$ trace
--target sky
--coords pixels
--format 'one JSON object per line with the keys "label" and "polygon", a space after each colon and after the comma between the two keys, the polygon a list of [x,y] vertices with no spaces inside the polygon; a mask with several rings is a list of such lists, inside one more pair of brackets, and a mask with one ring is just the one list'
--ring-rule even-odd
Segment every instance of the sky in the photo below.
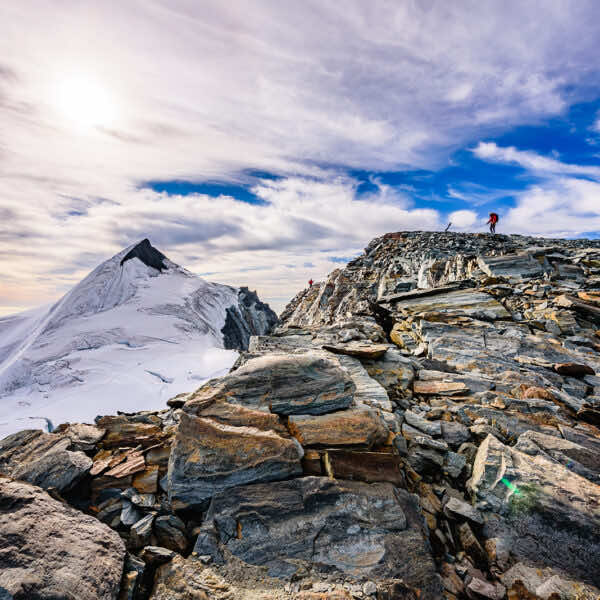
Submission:
{"label": "sky", "polygon": [[135,0],[121,1],[23,0],[0,5],[0,316],[56,300],[100,262],[145,237],[174,261],[212,281],[248,286],[279,311],[310,279],[319,280],[361,252],[372,238],[390,231],[444,229],[450,221],[452,231],[483,232],[490,210],[500,214],[497,232],[553,237],[599,237],[600,228],[600,5],[597,1],[363,0],[281,2],[277,0]]}

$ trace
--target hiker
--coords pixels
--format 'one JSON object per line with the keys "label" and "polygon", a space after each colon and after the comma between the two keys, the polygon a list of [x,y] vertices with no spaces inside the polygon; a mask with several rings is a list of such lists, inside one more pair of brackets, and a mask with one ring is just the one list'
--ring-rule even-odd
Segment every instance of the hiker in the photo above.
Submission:
{"label": "hiker", "polygon": [[312,279],[311,279],[307,282],[309,283],[309,287],[312,287],[313,283],[314,283]]}
{"label": "hiker", "polygon": [[497,214],[493,212],[492,211],[489,215],[490,218],[486,224],[490,224],[490,232],[495,235],[495,229],[499,218]]}

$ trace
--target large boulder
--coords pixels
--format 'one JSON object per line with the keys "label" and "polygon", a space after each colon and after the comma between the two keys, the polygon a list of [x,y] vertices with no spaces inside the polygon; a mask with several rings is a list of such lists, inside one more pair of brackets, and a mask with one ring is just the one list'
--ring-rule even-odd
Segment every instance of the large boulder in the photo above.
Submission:
{"label": "large boulder", "polygon": [[272,430],[263,431],[255,427],[237,427],[183,413],[169,459],[168,478],[169,498],[175,510],[200,507],[215,494],[228,488],[248,483],[272,481],[302,474],[301,460],[304,452],[296,439],[283,437]]}
{"label": "large boulder", "polygon": [[302,565],[329,572],[333,570],[348,576],[380,579],[400,577],[408,584],[422,589],[422,599],[440,598],[441,591],[427,540],[426,527],[420,514],[416,497],[387,483],[370,484],[348,481],[336,481],[319,477],[308,477],[283,482],[237,487],[213,498],[195,548],[199,555],[211,554],[216,561],[221,560],[225,548],[236,557],[252,565],[267,566],[271,576],[289,577]]}
{"label": "large boulder", "polygon": [[125,556],[125,547],[118,534],[96,519],[86,515],[55,500],[40,488],[0,476],[0,597],[4,598],[3,593],[12,600],[34,600],[67,598],[92,600],[97,599],[108,600],[117,599]]}
{"label": "large boulder", "polygon": [[230,403],[283,415],[300,414],[309,414],[318,415],[346,408],[352,403],[355,386],[347,373],[333,360],[328,360],[318,353],[295,354],[270,354],[250,359],[230,375],[210,382],[201,388],[190,397],[184,408],[187,412],[195,414],[206,405],[207,401],[223,399]]}
{"label": "large boulder", "polygon": [[[597,586],[600,582],[600,486],[593,483],[570,468],[567,454],[563,463],[556,460],[561,444],[549,444],[547,439],[537,435],[540,444],[536,453],[534,442],[537,436],[525,436],[524,441],[513,448],[505,445],[490,434],[479,447],[468,486],[478,501],[478,508],[488,512],[492,511],[499,516],[487,519],[484,528],[484,537],[498,539],[509,549],[512,559],[529,564],[554,568],[566,578],[580,580]],[[574,445],[562,444],[570,455]],[[551,455],[543,449],[542,441]]]}

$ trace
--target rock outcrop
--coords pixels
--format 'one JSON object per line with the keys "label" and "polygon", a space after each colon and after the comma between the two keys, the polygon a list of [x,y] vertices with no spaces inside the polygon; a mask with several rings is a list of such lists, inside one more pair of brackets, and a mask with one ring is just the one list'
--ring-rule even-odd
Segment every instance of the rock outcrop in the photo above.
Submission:
{"label": "rock outcrop", "polygon": [[125,554],[125,547],[119,535],[94,517],[88,516],[52,498],[40,488],[0,476],[0,597],[17,600],[35,600],[63,598],[77,598],[115,600],[119,592]]}
{"label": "rock outcrop", "polygon": [[120,599],[347,599],[596,600],[600,589],[600,241],[413,232],[389,234],[371,242],[363,255],[295,297],[269,335],[253,335],[229,374],[170,400],[165,410],[100,417],[94,426],[67,425],[50,434],[28,430],[0,441],[0,471],[33,482],[118,531],[127,548],[120,591]]}

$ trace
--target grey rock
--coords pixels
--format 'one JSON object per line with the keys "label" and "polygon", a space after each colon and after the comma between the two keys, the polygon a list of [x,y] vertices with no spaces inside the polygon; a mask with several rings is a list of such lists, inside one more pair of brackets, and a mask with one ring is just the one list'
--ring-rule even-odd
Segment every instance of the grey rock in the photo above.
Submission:
{"label": "grey rock", "polygon": [[453,446],[457,446],[470,440],[471,436],[468,427],[456,421],[441,421],[441,431],[443,439],[449,444]]}
{"label": "grey rock", "polygon": [[185,554],[188,544],[188,540],[185,531],[185,523],[175,515],[166,515],[157,517],[154,523],[154,530],[160,545],[177,552],[181,554]]}
{"label": "grey rock", "polygon": [[309,477],[267,485],[263,484],[234,488],[213,498],[204,525],[215,524],[220,543],[236,556],[251,564],[263,565],[274,560],[300,562],[317,569],[325,567],[353,576],[364,576],[370,579],[381,577],[402,577],[404,581],[423,590],[422,598],[438,598],[441,591],[427,543],[423,535],[423,526],[417,503],[410,494],[389,484],[369,484],[347,481],[333,481],[326,478]]}
{"label": "grey rock", "polygon": [[480,512],[471,505],[456,498],[451,497],[444,506],[444,514],[450,518],[467,520],[477,525],[483,525],[483,518]]}
{"label": "grey rock", "polygon": [[324,358],[321,352],[301,354],[269,354],[251,359],[229,375],[210,382],[191,395],[183,409],[194,415],[209,402],[223,399],[231,403],[284,415],[301,414],[319,415],[349,407],[353,399],[355,387],[351,379],[345,371],[339,367],[337,360]]}
{"label": "grey rock", "polygon": [[444,469],[448,475],[452,478],[458,478],[462,474],[465,467],[467,463],[467,459],[464,455],[453,452],[448,452],[445,456],[444,465]]}
{"label": "grey rock", "polygon": [[[479,448],[473,467],[473,473],[468,486],[479,501],[479,506],[498,513],[502,518],[486,520],[485,537],[502,539],[515,559],[534,565],[556,568],[564,572],[566,576],[595,585],[599,584],[600,562],[600,487],[575,473],[543,452],[533,456],[505,445],[490,435]],[[564,547],[569,547],[568,561],[565,560]]]}
{"label": "grey rock", "polygon": [[91,459],[82,452],[73,452],[65,450],[48,452],[36,460],[32,460],[13,469],[12,476],[16,479],[20,479],[46,489],[54,488],[61,492],[69,489],[79,481],[91,468],[93,463]]}
{"label": "grey rock", "polygon": [[133,547],[137,549],[147,545],[150,541],[152,533],[152,527],[155,516],[155,513],[150,513],[141,519],[130,528],[130,539]]}
{"label": "grey rock", "polygon": [[0,477],[0,576],[0,590],[4,590],[13,600],[35,600],[65,598],[81,598],[115,600],[119,590],[125,555],[125,547],[118,534],[93,517],[84,514],[55,500],[42,490],[29,484]]}
{"label": "grey rock", "polygon": [[408,461],[412,468],[418,473],[424,475],[433,475],[442,471],[442,467],[444,464],[444,454],[432,449],[415,446],[409,449],[408,457]]}
{"label": "grey rock", "polygon": [[121,504],[122,506],[120,517],[120,520],[123,525],[127,527],[130,527],[140,520],[143,516],[143,513],[136,508],[132,503],[124,499]]}
{"label": "grey rock", "polygon": [[411,410],[407,410],[404,415],[404,418],[407,423],[427,434],[433,436],[438,436],[442,433],[440,421],[430,421]]}

